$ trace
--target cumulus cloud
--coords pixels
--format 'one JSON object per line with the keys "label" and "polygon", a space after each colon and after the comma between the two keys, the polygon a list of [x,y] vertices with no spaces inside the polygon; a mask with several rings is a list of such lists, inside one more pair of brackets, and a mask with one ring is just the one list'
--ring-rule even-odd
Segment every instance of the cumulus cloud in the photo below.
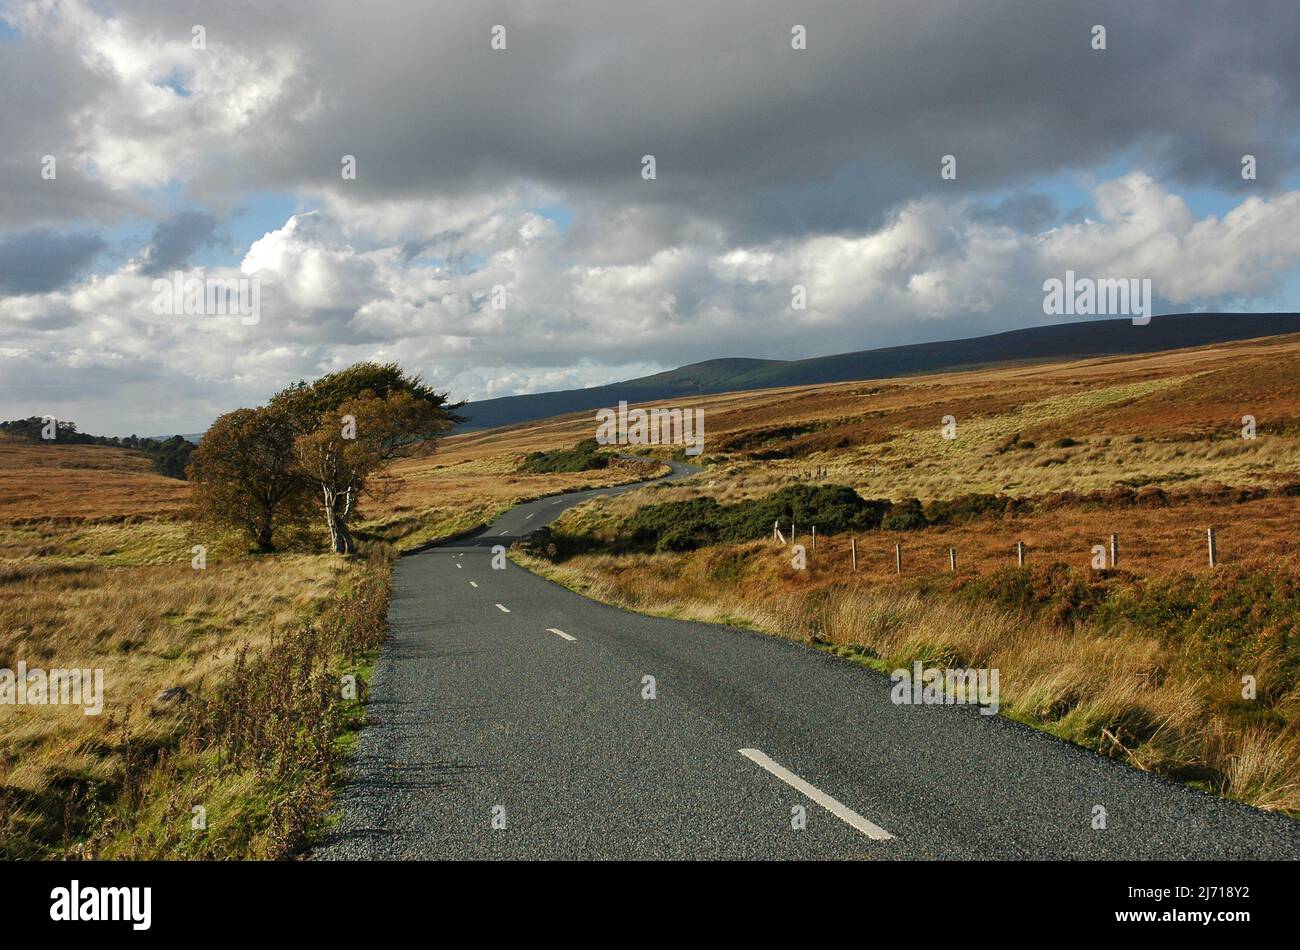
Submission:
{"label": "cumulus cloud", "polygon": [[[252,277],[262,282],[262,320],[248,328],[233,317],[175,317],[152,314],[153,284],[130,265],[67,290],[0,301],[0,309],[26,359],[37,336],[55,363],[128,375],[150,364],[149,378],[201,379],[237,398],[258,400],[290,379],[323,372],[358,358],[400,359],[467,398],[599,384],[726,353],[787,359],[859,347],[866,327],[880,345],[971,334],[1043,322],[1041,280],[1070,269],[1082,274],[1151,278],[1158,299],[1175,304],[1248,300],[1270,293],[1300,262],[1300,242],[1292,225],[1300,208],[1300,192],[1244,201],[1222,217],[1195,218],[1183,200],[1141,172],[1100,183],[1094,196],[1099,217],[1030,234],[1011,224],[985,222],[969,208],[931,198],[909,202],[874,231],[779,240],[743,247],[705,238],[652,252],[639,261],[612,265],[566,264],[569,243],[554,223],[532,212],[495,213],[465,229],[475,238],[438,237],[441,257],[412,263],[405,243],[357,246],[348,239],[349,226],[324,210],[295,216],[251,245],[239,268],[192,269],[197,276]],[[453,263],[471,244],[480,261],[470,269]],[[806,289],[807,310],[791,309],[793,286]],[[159,352],[168,354],[165,370],[153,365]],[[505,306],[492,306],[498,288]]]}

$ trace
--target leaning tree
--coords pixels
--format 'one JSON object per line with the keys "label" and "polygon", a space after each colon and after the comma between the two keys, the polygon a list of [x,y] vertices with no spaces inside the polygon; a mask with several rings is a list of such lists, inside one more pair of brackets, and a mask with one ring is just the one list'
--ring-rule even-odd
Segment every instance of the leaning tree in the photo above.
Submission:
{"label": "leaning tree", "polygon": [[437,439],[460,420],[444,393],[438,393],[425,385],[419,376],[407,376],[396,364],[361,363],[308,384],[302,381],[277,394],[269,406],[289,418],[296,432],[292,450],[299,471],[310,481],[321,505],[334,552],[349,555],[357,549],[349,525],[361,495],[372,489],[376,477],[395,458],[432,451]]}

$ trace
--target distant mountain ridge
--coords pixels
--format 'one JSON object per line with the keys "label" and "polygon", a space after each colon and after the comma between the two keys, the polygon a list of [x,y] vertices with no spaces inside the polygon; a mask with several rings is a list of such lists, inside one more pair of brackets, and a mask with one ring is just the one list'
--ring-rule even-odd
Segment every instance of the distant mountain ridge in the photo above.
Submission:
{"label": "distant mountain ridge", "polygon": [[1300,313],[1205,313],[1155,316],[1147,326],[1136,326],[1128,319],[1079,321],[1011,331],[969,339],[905,345],[790,361],[737,358],[714,359],[623,382],[582,389],[502,397],[469,403],[461,411],[468,420],[458,428],[459,432],[520,423],[576,412],[616,406],[620,399],[632,403],[728,392],[901,376],[1019,362],[1042,362],[1103,356],[1147,353],[1300,332]]}

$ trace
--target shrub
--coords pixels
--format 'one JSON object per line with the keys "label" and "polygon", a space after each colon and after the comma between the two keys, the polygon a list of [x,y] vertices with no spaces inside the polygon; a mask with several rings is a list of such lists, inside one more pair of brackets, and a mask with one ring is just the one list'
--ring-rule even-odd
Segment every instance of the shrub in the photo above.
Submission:
{"label": "shrub", "polygon": [[896,531],[917,530],[925,528],[928,523],[921,503],[916,497],[893,504],[882,520],[880,527],[885,530]]}
{"label": "shrub", "polygon": [[723,540],[742,541],[763,537],[770,533],[774,522],[788,525],[791,521],[804,526],[816,525],[819,531],[830,534],[853,530],[868,530],[878,528],[889,502],[864,499],[846,485],[789,485],[766,498],[739,503],[726,508],[723,514]]}
{"label": "shrub", "polygon": [[950,500],[933,501],[925,507],[924,516],[927,522],[932,525],[944,525],[972,520],[992,514],[1000,514],[1006,510],[1009,501],[1006,497],[992,494],[966,494]]}
{"label": "shrub", "polygon": [[814,525],[825,534],[878,528],[889,502],[864,499],[849,487],[840,485],[792,485],[764,498],[723,506],[710,497],[643,506],[623,523],[619,531],[624,547],[643,550],[685,551],[721,542],[743,542],[765,537],[770,533],[774,522],[788,526],[792,520],[797,524],[810,527]]}
{"label": "shrub", "polygon": [[531,474],[578,472],[605,468],[609,465],[608,455],[599,451],[599,445],[594,437],[578,443],[574,448],[529,453],[519,467],[518,471]]}
{"label": "shrub", "polygon": [[1068,625],[1087,618],[1106,601],[1109,591],[1106,578],[1100,579],[1076,572],[1063,562],[1058,561],[1048,564],[1022,568],[1004,568],[990,575],[970,580],[962,586],[961,591],[975,603],[991,601],[1002,607],[1035,615],[1058,625]]}

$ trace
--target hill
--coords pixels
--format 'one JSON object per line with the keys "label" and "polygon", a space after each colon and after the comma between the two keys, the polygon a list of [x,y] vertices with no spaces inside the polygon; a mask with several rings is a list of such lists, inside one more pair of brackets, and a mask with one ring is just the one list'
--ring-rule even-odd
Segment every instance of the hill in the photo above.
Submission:
{"label": "hill", "polygon": [[1128,320],[1081,321],[1006,332],[977,338],[907,345],[790,361],[730,358],[705,361],[637,379],[591,388],[494,398],[468,404],[462,413],[469,419],[460,430],[484,429],[616,405],[621,400],[633,403],[757,389],[875,379],[1020,363],[1151,353],[1245,339],[1300,332],[1300,313],[1229,314],[1208,313],[1156,316],[1148,326],[1135,326]]}

